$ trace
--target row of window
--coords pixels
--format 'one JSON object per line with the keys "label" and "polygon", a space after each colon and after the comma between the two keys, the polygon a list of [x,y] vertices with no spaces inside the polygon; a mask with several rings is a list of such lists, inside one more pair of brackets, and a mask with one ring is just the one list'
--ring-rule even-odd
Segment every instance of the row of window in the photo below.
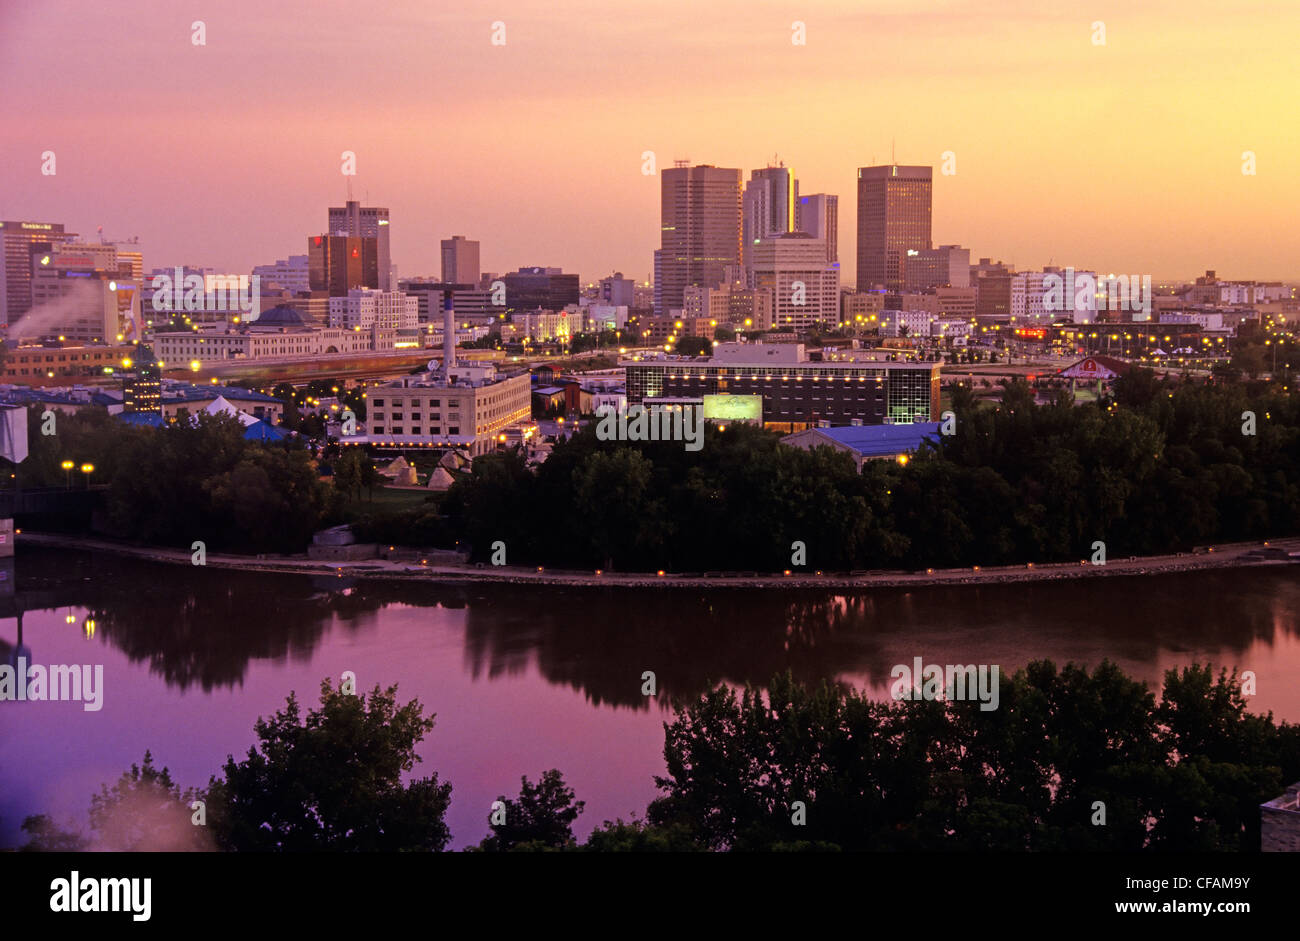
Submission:
{"label": "row of window", "polygon": [[[375,435],[387,435],[399,436],[407,433],[402,426],[393,426],[385,429],[385,426],[375,426],[372,432]],[[446,435],[456,436],[460,434],[460,426],[447,426]],[[411,426],[409,434],[413,436],[420,436],[424,433],[420,426]],[[439,426],[429,426],[428,435],[439,435],[443,434]]]}

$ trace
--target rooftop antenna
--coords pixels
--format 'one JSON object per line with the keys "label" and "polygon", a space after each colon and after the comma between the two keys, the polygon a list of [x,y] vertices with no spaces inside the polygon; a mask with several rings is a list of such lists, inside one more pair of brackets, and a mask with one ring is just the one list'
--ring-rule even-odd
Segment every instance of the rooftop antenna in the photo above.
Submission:
{"label": "rooftop antenna", "polygon": [[891,138],[891,165],[896,165],[895,147],[895,143],[893,138]]}
{"label": "rooftop antenna", "polygon": [[347,176],[347,201],[352,201],[352,183],[351,176]]}

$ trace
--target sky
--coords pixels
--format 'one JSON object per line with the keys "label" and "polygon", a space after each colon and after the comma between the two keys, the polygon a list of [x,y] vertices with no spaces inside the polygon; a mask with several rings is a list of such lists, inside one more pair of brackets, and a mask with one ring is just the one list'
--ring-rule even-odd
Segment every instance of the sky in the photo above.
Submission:
{"label": "sky", "polygon": [[[933,240],[1027,269],[1053,264],[1166,279],[1194,277],[1210,267],[1230,278],[1300,280],[1300,54],[1300,4],[1290,0],[1095,0],[693,0],[396,2],[175,0],[0,0],[0,218],[62,223],[90,239],[139,237],[146,267],[196,264],[236,272],[306,251],[306,238],[326,230],[326,208],[347,198],[341,152],[356,153],[355,197],[391,210],[393,259],[401,276],[439,274],[439,240],[457,234],[481,241],[483,270],[503,272],[525,265],[560,266],[590,282],[615,271],[645,281],[659,243],[659,177],[642,173],[646,150],[661,169],[680,159],[751,171],[779,158],[795,169],[803,192],[839,194],[842,277],[851,284],[855,269],[856,167],[895,161],[935,166]],[[202,20],[206,45],[193,44],[195,20]],[[54,175],[41,173],[46,151],[55,154]],[[504,23],[504,45],[492,44],[494,23]],[[1255,174],[1242,173],[1246,151],[1254,153]],[[806,44],[794,44],[796,20],[804,25]],[[956,173],[941,174],[946,151]]]}

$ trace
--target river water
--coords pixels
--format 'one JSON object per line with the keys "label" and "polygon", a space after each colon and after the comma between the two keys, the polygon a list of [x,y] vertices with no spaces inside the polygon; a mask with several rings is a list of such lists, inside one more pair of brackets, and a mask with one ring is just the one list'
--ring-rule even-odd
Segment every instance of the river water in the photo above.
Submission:
{"label": "river water", "polygon": [[[895,664],[997,664],[1006,673],[1040,657],[1095,665],[1105,657],[1154,685],[1169,668],[1197,661],[1255,671],[1259,690],[1249,708],[1300,722],[1300,570],[1296,566],[1005,585],[875,589],[854,593],[820,590],[566,588],[479,584],[462,587],[229,571],[162,564],[78,551],[22,548],[0,603],[0,662],[103,665],[103,707],[90,712],[79,702],[0,702],[0,847],[18,845],[22,818],[36,812],[83,820],[92,794],[150,751],[182,787],[205,784],[229,753],[241,757],[255,741],[254,721],[279,709],[292,689],[305,708],[316,704],[321,679],[353,671],[361,689],[398,684],[400,703],[417,697],[437,723],[420,748],[420,774],[433,770],[454,786],[448,820],[456,849],[484,838],[491,801],[518,793],[521,778],[558,767],[587,807],[574,829],[581,837],[606,818],[638,816],[657,794],[652,777],[663,771],[663,725],[673,710],[716,682],[761,684],[787,669],[803,681],[840,680],[885,700]],[[642,695],[644,672],[655,673],[657,696]]]}

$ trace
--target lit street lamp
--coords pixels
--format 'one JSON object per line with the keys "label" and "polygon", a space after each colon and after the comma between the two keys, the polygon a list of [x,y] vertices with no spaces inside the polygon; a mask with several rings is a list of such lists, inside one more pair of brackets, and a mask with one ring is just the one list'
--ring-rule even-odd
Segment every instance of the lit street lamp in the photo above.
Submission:
{"label": "lit street lamp", "polygon": [[94,465],[90,463],[83,463],[80,468],[81,472],[86,475],[86,489],[88,490],[90,486],[90,475],[93,474],[94,469]]}
{"label": "lit street lamp", "polygon": [[68,460],[64,460],[61,464],[61,468],[65,470],[66,482],[66,488],[70,490],[70,477],[72,469],[75,467],[75,462]]}

